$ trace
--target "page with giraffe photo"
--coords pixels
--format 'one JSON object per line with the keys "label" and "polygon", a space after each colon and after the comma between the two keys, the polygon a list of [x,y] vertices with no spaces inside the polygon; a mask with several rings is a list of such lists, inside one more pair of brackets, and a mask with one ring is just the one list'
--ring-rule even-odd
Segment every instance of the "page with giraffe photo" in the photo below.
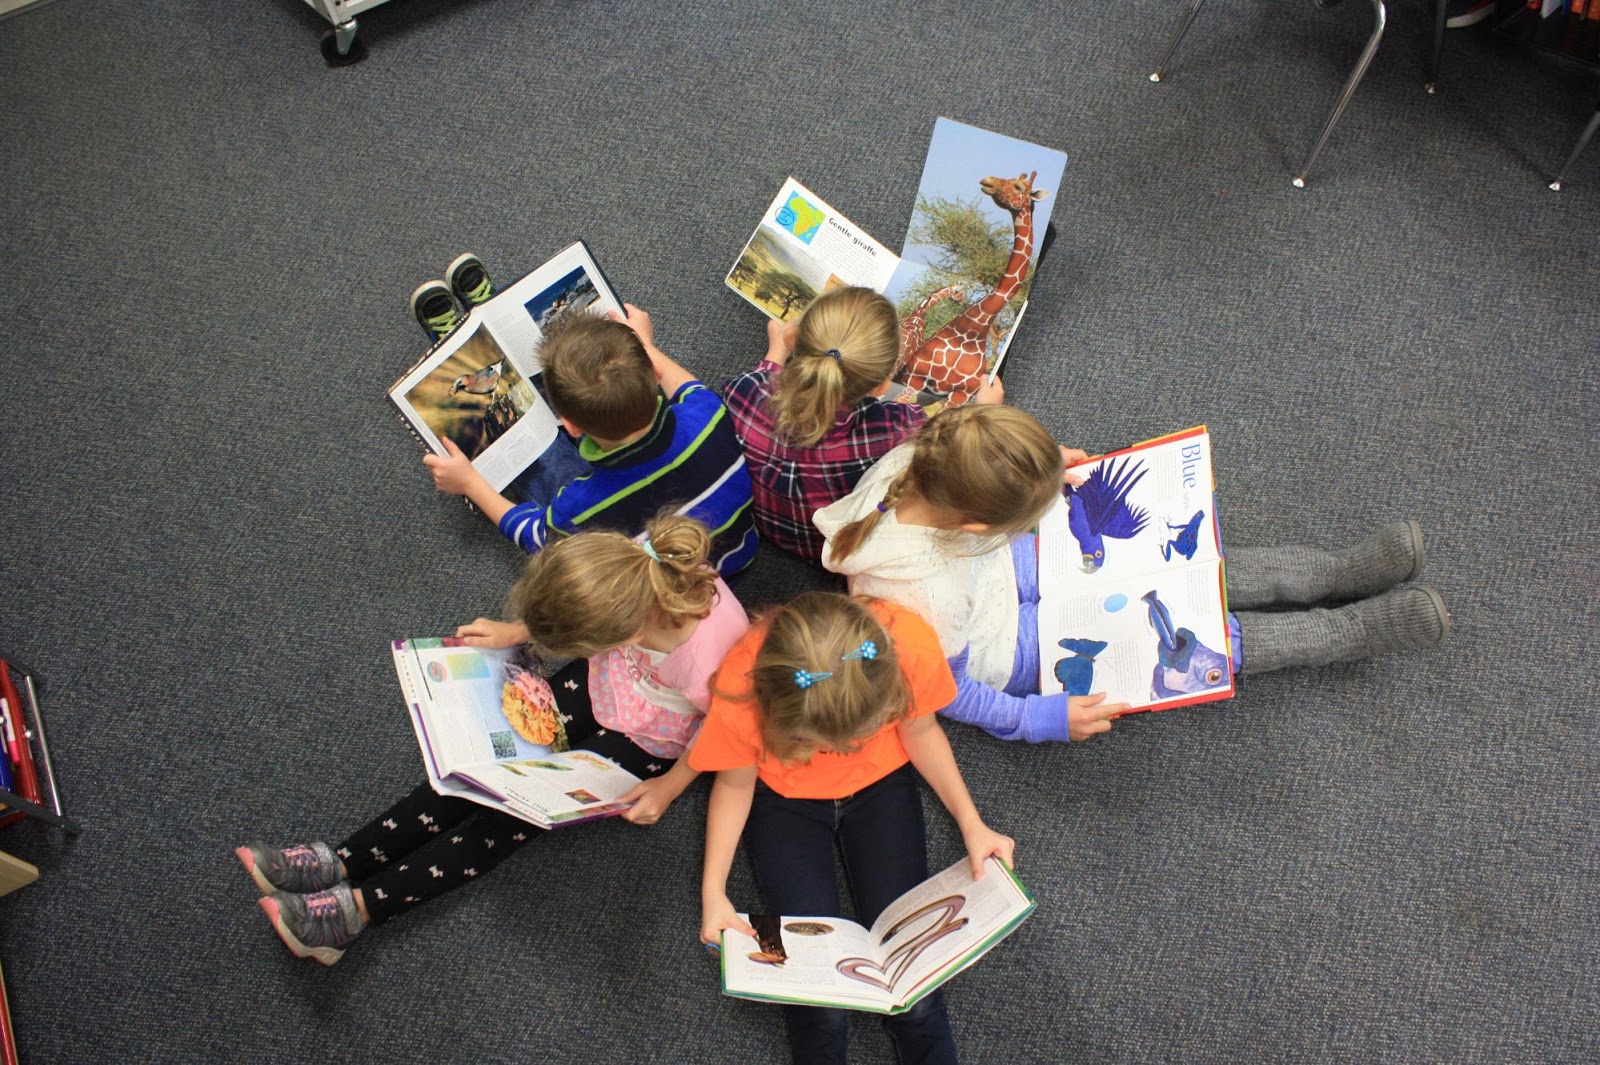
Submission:
{"label": "page with giraffe photo", "polygon": [[1072,468],[1084,483],[1066,489],[1060,502],[1047,513],[1038,528],[1040,691],[1080,695],[1105,692],[1109,701],[1129,703],[1135,710],[1168,709],[1232,696],[1234,649],[1227,619],[1222,546],[1216,512],[1209,433],[1200,426],[1095,458]]}

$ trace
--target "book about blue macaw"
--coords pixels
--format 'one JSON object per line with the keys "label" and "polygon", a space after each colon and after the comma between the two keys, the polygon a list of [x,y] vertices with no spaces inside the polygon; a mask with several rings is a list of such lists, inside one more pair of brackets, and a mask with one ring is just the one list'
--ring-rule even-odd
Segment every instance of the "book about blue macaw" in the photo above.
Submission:
{"label": "book about blue macaw", "polygon": [[1065,489],[1062,500],[1041,521],[1038,534],[1040,594],[1038,621],[1041,656],[1041,691],[1082,695],[1105,691],[1110,702],[1127,702],[1136,710],[1157,710],[1228,698],[1234,693],[1233,652],[1228,627],[1221,538],[1216,512],[1209,432],[1202,425],[1104,455],[1071,468],[1084,482]]}

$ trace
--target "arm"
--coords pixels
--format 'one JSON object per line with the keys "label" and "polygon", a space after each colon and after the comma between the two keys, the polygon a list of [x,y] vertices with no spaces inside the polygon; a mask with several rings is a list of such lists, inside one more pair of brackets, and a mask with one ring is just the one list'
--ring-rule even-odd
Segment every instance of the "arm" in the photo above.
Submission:
{"label": "arm", "polygon": [[670,358],[655,345],[653,338],[653,324],[648,313],[631,304],[625,303],[626,316],[611,311],[608,316],[612,320],[622,322],[636,333],[644,347],[654,367],[663,393],[670,398],[684,385],[696,379],[693,374]]}
{"label": "arm", "polygon": [[530,641],[531,635],[523,622],[503,622],[480,617],[471,622],[458,626],[454,635],[463,639],[467,645],[494,649],[513,647]]}
{"label": "arm", "polygon": [[536,504],[522,503],[509,508],[496,523],[502,534],[529,554],[537,553],[548,542],[550,530],[548,520],[549,510]]}
{"label": "arm", "polygon": [[984,823],[967,789],[947,739],[934,713],[898,724],[897,730],[912,763],[938,796],[961,832],[968,854],[974,879],[981,876],[983,861],[992,854],[1010,866],[1014,855],[1014,840],[991,829]]}
{"label": "arm", "polygon": [[1130,708],[1128,703],[1105,703],[1104,692],[1083,696],[1069,696],[1065,693],[1012,695],[996,690],[968,676],[966,669],[968,649],[948,661],[957,684],[957,698],[939,713],[951,719],[974,725],[1002,740],[1024,740],[1030,742],[1081,740],[1111,729],[1111,719]]}
{"label": "arm", "polygon": [[702,918],[701,941],[710,945],[720,945],[720,932],[727,927],[754,936],[754,929],[739,917],[726,892],[727,881],[736,849],[752,804],[757,773],[756,765],[719,771],[713,785],[707,813],[706,843],[702,884]]}
{"label": "arm", "polygon": [[456,444],[447,437],[442,440],[448,454],[443,456],[432,454],[424,456],[423,461],[430,471],[437,489],[442,492],[464,496],[478,508],[492,522],[497,524],[514,505],[490,485]]}
{"label": "arm", "polygon": [[699,774],[689,764],[686,751],[666,774],[645,780],[616,801],[633,805],[620,816],[633,824],[648,825],[658,822],[666,811]]}

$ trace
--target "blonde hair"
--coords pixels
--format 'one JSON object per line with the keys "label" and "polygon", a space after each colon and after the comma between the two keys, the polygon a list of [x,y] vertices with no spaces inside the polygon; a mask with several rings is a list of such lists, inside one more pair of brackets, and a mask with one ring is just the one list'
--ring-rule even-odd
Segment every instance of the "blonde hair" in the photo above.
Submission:
{"label": "blonde hair", "polygon": [[808,447],[820,441],[837,421],[842,408],[856,404],[895,373],[899,356],[898,318],[890,301],[868,288],[846,287],[828,291],[811,303],[798,321],[795,349],[776,379],[776,388],[770,402],[780,436],[795,444]]}
{"label": "blonde hair", "polygon": [[549,326],[538,351],[551,408],[586,434],[616,441],[650,426],[656,415],[660,393],[654,367],[640,339],[628,325],[578,311],[562,314]]}
{"label": "blonde hair", "polygon": [[715,601],[717,573],[707,563],[711,542],[708,529],[695,519],[667,513],[647,523],[645,544],[611,531],[583,532],[551,544],[533,556],[509,595],[509,611],[526,625],[532,643],[541,651],[559,657],[589,657],[627,642],[655,617],[670,628],[708,615]]}
{"label": "blonde hair", "polygon": [[841,528],[829,539],[829,558],[838,561],[850,557],[872,533],[885,511],[909,494],[949,514],[955,524],[972,523],[988,525],[995,536],[1009,535],[1032,529],[1062,490],[1063,463],[1059,446],[1044,427],[1025,412],[1011,406],[969,404],[939,412],[914,438],[912,459],[905,469],[889,484],[881,508]]}
{"label": "blonde hair", "polygon": [[[861,601],[837,593],[809,592],[770,612],[760,621],[766,630],[750,672],[765,750],[781,760],[793,760],[818,744],[844,753],[905,715],[911,703],[895,650],[886,629]],[[799,670],[816,679],[804,687],[797,682]],[[868,641],[873,645],[874,657],[861,656],[861,650]]]}

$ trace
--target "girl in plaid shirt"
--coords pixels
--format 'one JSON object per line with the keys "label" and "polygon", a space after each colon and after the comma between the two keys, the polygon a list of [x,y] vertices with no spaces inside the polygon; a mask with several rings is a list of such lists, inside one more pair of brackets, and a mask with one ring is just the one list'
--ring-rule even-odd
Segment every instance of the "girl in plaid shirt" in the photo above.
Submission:
{"label": "girl in plaid shirt", "polygon": [[[811,561],[820,561],[825,540],[812,523],[812,513],[850,493],[868,467],[926,423],[927,415],[917,403],[886,400],[899,359],[899,320],[890,301],[868,288],[850,287],[832,290],[817,298],[793,326],[774,320],[767,322],[769,350],[754,369],[723,384],[722,392],[752,480],[755,523],[766,540]],[[1003,402],[1003,388],[997,381],[974,396],[978,403]]]}

